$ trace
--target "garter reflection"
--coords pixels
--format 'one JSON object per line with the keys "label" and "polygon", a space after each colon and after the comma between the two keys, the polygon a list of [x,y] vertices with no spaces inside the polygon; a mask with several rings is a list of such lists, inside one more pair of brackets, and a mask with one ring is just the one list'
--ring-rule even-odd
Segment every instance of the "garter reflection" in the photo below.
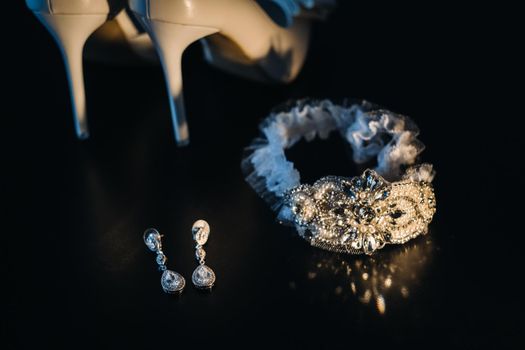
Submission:
{"label": "garter reflection", "polygon": [[313,257],[311,265],[304,276],[295,281],[290,282],[290,289],[300,288],[298,282],[311,284],[317,283],[327,286],[327,293],[322,298],[331,299],[335,298],[344,300],[357,298],[361,303],[369,306],[381,314],[386,314],[390,302],[398,303],[410,297],[411,291],[417,288],[431,259],[434,249],[430,234],[400,245],[394,245],[387,247],[373,256],[352,256],[321,251],[317,251]]}

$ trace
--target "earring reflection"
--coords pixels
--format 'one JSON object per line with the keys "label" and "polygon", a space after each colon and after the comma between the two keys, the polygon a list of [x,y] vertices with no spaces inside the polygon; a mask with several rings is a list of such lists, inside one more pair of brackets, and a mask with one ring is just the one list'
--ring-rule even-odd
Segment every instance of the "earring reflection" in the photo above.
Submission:
{"label": "earring reflection", "polygon": [[[306,278],[311,281],[321,282],[326,285],[338,281],[333,290],[335,297],[346,300],[350,297],[356,297],[362,304],[371,305],[380,314],[384,314],[387,309],[387,304],[390,302],[409,298],[411,289],[416,287],[420,280],[425,269],[432,257],[433,245],[430,234],[413,242],[387,250],[375,256],[355,256],[351,257],[323,252],[316,252],[313,265],[307,273]],[[291,286],[296,286],[296,282],[291,282]]]}

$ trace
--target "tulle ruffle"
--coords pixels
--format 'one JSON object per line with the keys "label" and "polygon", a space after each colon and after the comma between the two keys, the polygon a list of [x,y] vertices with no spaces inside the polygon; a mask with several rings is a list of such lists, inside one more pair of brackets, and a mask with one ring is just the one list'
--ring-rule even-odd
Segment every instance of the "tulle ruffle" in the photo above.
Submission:
{"label": "tulle ruffle", "polygon": [[[382,109],[366,101],[354,102],[345,101],[339,105],[327,100],[312,100],[304,99],[290,102],[273,111],[259,126],[261,134],[245,151],[242,167],[246,180],[263,199],[276,211],[280,210],[283,194],[300,183],[300,173],[285,156],[285,150],[291,147],[302,138],[309,142],[317,137],[326,139],[332,131],[337,130],[350,145],[353,151],[353,160],[360,164],[376,159],[377,164],[375,170],[386,179],[390,181],[399,181],[409,166],[414,164],[418,156],[425,147],[417,138],[419,131],[417,127],[408,117]],[[434,174],[431,164],[424,164],[411,169],[405,176],[422,181],[432,182]]]}

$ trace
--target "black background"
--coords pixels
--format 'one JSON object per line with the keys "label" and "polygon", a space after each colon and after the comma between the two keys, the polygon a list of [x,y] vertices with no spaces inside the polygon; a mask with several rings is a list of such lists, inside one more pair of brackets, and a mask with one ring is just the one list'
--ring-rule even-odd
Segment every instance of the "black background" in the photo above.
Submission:
{"label": "black background", "polygon": [[[519,295],[518,246],[510,234],[519,234],[500,225],[509,214],[500,214],[501,202],[490,200],[509,177],[495,171],[505,163],[494,159],[486,137],[497,131],[477,129],[483,116],[476,108],[488,102],[481,94],[491,74],[491,65],[480,58],[491,49],[477,49],[489,36],[476,22],[475,9],[402,6],[386,7],[343,1],[328,22],[315,25],[310,54],[298,79],[288,86],[267,86],[225,74],[204,62],[199,44],[191,45],[184,57],[185,96],[191,135],[191,146],[177,149],[173,140],[163,76],[158,66],[118,66],[87,62],[85,69],[91,139],[81,143],[74,136],[67,84],[60,54],[51,37],[19,1],[11,19],[16,25],[4,74],[9,90],[4,103],[2,193],[6,205],[3,238],[7,273],[2,284],[8,293],[3,314],[8,346],[13,348],[130,346],[170,348],[184,344],[311,347],[400,346],[420,347],[463,346],[519,347],[518,333],[522,328],[522,302]],[[404,247],[388,247],[371,258],[340,256],[310,247],[290,230],[275,223],[273,214],[244,181],[240,168],[242,150],[257,133],[257,123],[272,107],[289,99],[309,96],[320,98],[363,98],[412,117],[422,129],[420,139],[428,146],[422,160],[433,162],[438,173],[434,184],[439,207],[428,236],[420,237]],[[151,225],[163,232],[168,267],[182,273],[189,280],[195,264],[190,228],[197,218],[205,218],[212,226],[207,262],[217,272],[217,285],[210,294],[196,292],[190,284],[178,299],[162,293],[153,254],[145,248],[141,233]],[[353,175],[359,171],[350,162],[339,138],[325,142],[301,143],[289,153],[307,182],[328,174]],[[393,286],[384,288],[384,279],[390,276]]]}

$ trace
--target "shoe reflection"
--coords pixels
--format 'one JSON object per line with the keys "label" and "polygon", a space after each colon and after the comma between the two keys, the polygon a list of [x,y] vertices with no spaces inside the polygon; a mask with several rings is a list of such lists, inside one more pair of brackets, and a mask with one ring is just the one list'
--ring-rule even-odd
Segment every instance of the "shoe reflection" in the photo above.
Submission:
{"label": "shoe reflection", "polygon": [[[324,284],[330,291],[329,299],[336,298],[344,301],[348,299],[356,299],[361,303],[371,307],[380,314],[386,314],[388,303],[393,301],[397,304],[401,301],[410,298],[411,290],[417,289],[426,268],[432,258],[433,246],[430,234],[400,246],[394,246],[388,247],[374,256],[348,256],[321,251],[317,252],[313,259],[313,264],[307,272],[304,279],[309,283]],[[296,282],[290,282],[290,288],[294,289],[298,287]]]}

